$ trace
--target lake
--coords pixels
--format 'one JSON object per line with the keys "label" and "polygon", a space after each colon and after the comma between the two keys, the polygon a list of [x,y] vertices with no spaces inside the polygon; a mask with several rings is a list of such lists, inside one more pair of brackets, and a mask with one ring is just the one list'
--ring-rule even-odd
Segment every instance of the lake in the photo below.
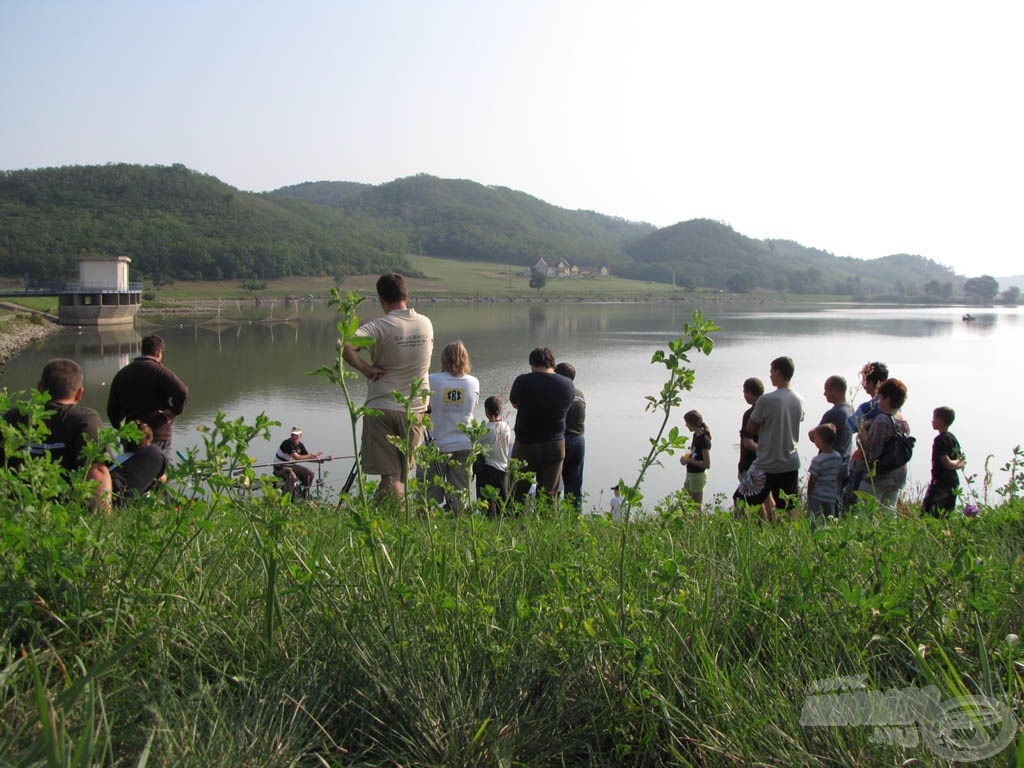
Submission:
{"label": "lake", "polygon": [[[683,411],[699,409],[713,433],[712,468],[705,500],[735,490],[743,379],[756,375],[768,385],[769,362],[779,355],[790,355],[797,365],[792,388],[804,397],[808,430],[828,408],[821,385],[831,373],[845,376],[850,385],[850,401],[856,404],[866,399],[859,389],[858,372],[865,361],[882,360],[909,388],[904,412],[918,441],[907,487],[916,499],[928,483],[932,408],[948,404],[958,412],[953,429],[968,456],[968,473],[982,475],[986,456],[993,455],[994,487],[1006,482],[999,470],[1024,440],[1024,418],[1015,407],[1024,338],[1024,311],[1017,308],[971,310],[977,319],[964,323],[962,308],[861,307],[846,305],[741,305],[719,302],[703,306],[705,316],[721,326],[712,355],[692,357],[697,383],[672,421],[681,427]],[[231,302],[214,318],[139,318],[138,328],[66,330],[30,348],[6,365],[0,383],[11,391],[31,388],[48,358],[66,356],[81,362],[87,376],[84,403],[105,415],[106,383],[137,353],[142,334],[159,333],[167,342],[165,361],[191,388],[191,401],[175,427],[175,450],[202,444],[196,426],[211,423],[217,411],[251,421],[261,410],[280,423],[271,441],[252,446],[253,457],[268,462],[293,424],[301,426],[309,450],[350,457],[354,451],[340,391],[327,380],[307,373],[333,361],[337,315],[323,302],[243,304]],[[663,366],[650,364],[652,354],[680,334],[697,306],[686,303],[628,304],[602,303],[418,303],[414,306],[432,318],[435,330],[434,367],[445,344],[460,337],[468,347],[483,399],[489,394],[506,394],[515,376],[528,370],[528,351],[537,346],[551,346],[558,359],[577,366],[577,384],[587,399],[586,509],[608,509],[610,486],[621,478],[631,483],[661,419],[644,411],[645,396],[657,394],[665,379]],[[682,487],[683,472],[676,458],[667,457],[664,466],[652,469],[642,489],[648,504]],[[323,465],[329,484],[339,488],[350,468],[350,458]],[[814,452],[804,430],[800,445],[804,469]],[[362,307],[364,320],[380,313],[375,301],[366,301]],[[351,387],[361,403],[365,388],[362,380]]]}

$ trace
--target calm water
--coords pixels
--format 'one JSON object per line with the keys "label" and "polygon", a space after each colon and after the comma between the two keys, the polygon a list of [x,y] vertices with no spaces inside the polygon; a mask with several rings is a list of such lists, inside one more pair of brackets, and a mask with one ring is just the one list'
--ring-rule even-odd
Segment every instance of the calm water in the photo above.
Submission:
{"label": "calm water", "polygon": [[[850,400],[856,404],[866,398],[856,387],[859,368],[869,360],[882,360],[910,389],[904,412],[920,442],[910,469],[909,489],[923,488],[928,481],[931,409],[948,404],[958,411],[954,428],[969,458],[969,473],[981,473],[986,455],[993,454],[992,469],[1003,466],[1024,438],[1024,419],[1016,402],[1024,336],[1024,312],[1018,309],[981,310],[973,323],[961,322],[962,309],[853,308],[840,305],[796,309],[705,307],[705,315],[721,325],[711,357],[695,357],[696,386],[673,421],[681,426],[681,413],[690,408],[700,409],[713,433],[712,469],[707,496],[734,491],[743,379],[756,375],[768,384],[769,361],[786,354],[797,362],[793,388],[805,398],[808,429],[827,408],[821,385],[830,374],[844,375],[851,384]],[[272,316],[295,318],[287,323],[258,322],[272,312],[265,305],[256,320],[237,321],[242,311],[234,305],[221,321],[142,319],[139,328],[98,332],[68,330],[23,353],[5,367],[0,383],[13,391],[33,386],[45,361],[63,355],[79,360],[86,372],[85,404],[105,414],[105,385],[137,352],[141,335],[156,331],[168,342],[164,361],[189,384],[193,399],[175,427],[175,449],[201,443],[194,427],[211,423],[217,410],[251,421],[261,410],[280,423],[272,441],[252,446],[252,455],[267,462],[292,424],[303,426],[305,444],[312,450],[348,457],[354,452],[340,392],[323,378],[306,373],[332,361],[336,318],[323,303],[284,307],[277,303]],[[460,337],[469,348],[483,396],[506,393],[516,375],[527,370],[527,356],[532,347],[546,345],[578,369],[577,383],[588,401],[587,450],[584,485],[591,507],[607,508],[611,485],[621,477],[632,482],[660,419],[644,412],[645,396],[659,392],[665,368],[650,363],[652,353],[680,334],[695,307],[682,304],[490,304],[454,306],[420,303],[417,308],[431,317],[435,328],[435,365],[443,344]],[[643,491],[649,502],[680,488],[684,475],[676,459],[649,473]],[[328,481],[339,486],[352,463],[347,459],[325,465]],[[805,434],[800,446],[805,468],[814,450]],[[366,318],[379,311],[373,302],[364,303]],[[360,402],[365,389],[359,381],[352,386]],[[1006,481],[996,470],[995,486]]]}

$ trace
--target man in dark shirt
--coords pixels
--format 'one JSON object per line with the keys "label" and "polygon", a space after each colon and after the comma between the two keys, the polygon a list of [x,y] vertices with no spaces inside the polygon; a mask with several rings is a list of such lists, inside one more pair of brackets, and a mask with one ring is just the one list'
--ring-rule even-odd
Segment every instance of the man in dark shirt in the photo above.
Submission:
{"label": "man in dark shirt", "polygon": [[[572,381],[555,373],[555,355],[549,348],[543,347],[532,350],[529,357],[531,372],[516,376],[509,394],[509,401],[516,410],[515,437],[511,458],[524,462],[527,471],[535,473],[538,496],[546,492],[551,498],[557,494],[565,453],[566,414],[576,392]],[[529,481],[519,480],[513,489],[513,497],[518,504],[524,503],[529,490]]]}
{"label": "man in dark shirt", "polygon": [[[87,441],[97,442],[101,424],[99,416],[94,410],[78,405],[84,393],[84,373],[74,360],[59,358],[48,362],[44,368],[37,388],[50,396],[44,417],[47,433],[28,445],[29,455],[35,457],[51,456],[70,478],[84,471],[86,478],[95,482],[96,486],[92,503],[95,508],[109,509],[111,491],[111,478],[107,466],[101,461],[95,461],[86,466],[85,450]],[[27,416],[17,408],[11,408],[4,416],[4,420],[13,425],[27,426]],[[15,457],[5,457],[5,461],[13,461]]]}
{"label": "man in dark shirt", "polygon": [[315,474],[307,467],[297,462],[317,460],[322,456],[322,452],[310,453],[302,441],[302,429],[296,426],[292,428],[289,437],[283,441],[276,452],[273,470],[274,475],[283,479],[285,492],[294,496],[301,494],[312,486]]}
{"label": "man in dark shirt", "polygon": [[183,412],[188,396],[188,387],[162,362],[165,344],[162,338],[152,334],[143,339],[141,345],[141,355],[119,371],[114,377],[110,386],[107,407],[108,419],[115,428],[119,428],[125,422],[139,420],[150,426],[153,431],[154,443],[169,457],[173,433],[172,425],[175,418]]}

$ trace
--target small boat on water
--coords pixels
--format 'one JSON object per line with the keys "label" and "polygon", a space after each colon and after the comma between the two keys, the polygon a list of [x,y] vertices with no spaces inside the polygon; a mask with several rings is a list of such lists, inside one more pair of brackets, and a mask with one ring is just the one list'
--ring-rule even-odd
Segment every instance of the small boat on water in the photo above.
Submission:
{"label": "small boat on water", "polygon": [[976,319],[973,315],[969,313],[965,313],[962,317],[962,321],[964,322],[968,322],[972,321]]}

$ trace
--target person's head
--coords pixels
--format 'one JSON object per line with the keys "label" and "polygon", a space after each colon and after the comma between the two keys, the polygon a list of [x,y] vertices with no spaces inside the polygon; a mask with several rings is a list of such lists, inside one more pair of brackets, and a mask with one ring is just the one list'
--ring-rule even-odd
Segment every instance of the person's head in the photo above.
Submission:
{"label": "person's head", "polygon": [[380,276],[376,284],[376,289],[378,296],[382,303],[391,304],[397,304],[408,300],[408,293],[404,278],[401,274],[395,273],[387,273]]}
{"label": "person's head", "polygon": [[882,382],[889,378],[889,371],[887,365],[881,362],[869,362],[863,366],[860,372],[862,385],[867,393],[872,396],[876,395],[878,385]]}
{"label": "person's head", "polygon": [[575,366],[565,362],[560,362],[555,367],[555,373],[569,379],[574,381],[576,374]]}
{"label": "person's head", "polygon": [[699,411],[695,410],[690,410],[685,413],[683,417],[684,423],[691,431],[695,432],[699,430],[705,432],[710,438],[710,430],[704,421],[703,417]]}
{"label": "person's head", "polygon": [[141,346],[141,355],[158,358],[162,357],[165,347],[165,342],[159,335],[148,335],[142,339]]}
{"label": "person's head", "polygon": [[621,491],[619,483],[611,487],[611,491],[612,490],[614,495],[616,496],[620,495]]}
{"label": "person's head", "polygon": [[934,409],[932,420],[932,427],[937,430],[942,431],[948,430],[955,419],[955,412],[953,408],[946,406],[941,406]]}
{"label": "person's head", "polygon": [[497,395],[487,397],[484,403],[485,414],[492,420],[500,419],[503,408],[503,401],[501,397]]}
{"label": "person's head", "polygon": [[777,387],[787,385],[792,379],[795,372],[795,364],[791,357],[782,356],[775,359],[771,362],[770,370],[770,374],[773,385]]}
{"label": "person's head", "polygon": [[555,365],[555,356],[553,351],[546,347],[539,347],[532,350],[529,355],[529,365],[534,368],[539,368],[549,370],[554,369]]}
{"label": "person's head", "polygon": [[817,426],[809,432],[809,438],[814,445],[821,451],[827,452],[831,450],[836,440],[836,429],[834,425],[830,423],[825,423]]}
{"label": "person's head", "polygon": [[824,396],[827,402],[834,404],[846,402],[847,383],[844,377],[837,375],[832,375],[825,380],[824,387]]}
{"label": "person's head", "polygon": [[134,452],[152,444],[154,437],[152,429],[144,422],[136,419],[133,423],[140,433],[140,437],[136,440],[122,440],[123,447],[129,452]]}
{"label": "person's head", "polygon": [[881,382],[876,389],[876,393],[879,399],[883,399],[887,401],[891,410],[896,411],[900,409],[906,401],[907,393],[907,388],[903,382],[894,378],[890,378]]}
{"label": "person's head", "polygon": [[290,432],[290,438],[293,443],[297,444],[301,441],[302,435],[302,429],[295,425]]}
{"label": "person's head", "polygon": [[750,377],[745,380],[743,384],[743,393],[745,401],[750,405],[754,404],[760,396],[764,394],[764,385],[761,379],[754,377]]}
{"label": "person's head", "polygon": [[38,385],[38,389],[49,394],[52,401],[80,401],[84,388],[84,375],[81,367],[75,361],[65,358],[58,358],[49,361],[44,367]]}
{"label": "person's head", "polygon": [[461,340],[456,340],[446,345],[443,350],[441,356],[441,366],[442,370],[454,376],[463,376],[471,372],[471,368],[470,357],[467,349]]}

